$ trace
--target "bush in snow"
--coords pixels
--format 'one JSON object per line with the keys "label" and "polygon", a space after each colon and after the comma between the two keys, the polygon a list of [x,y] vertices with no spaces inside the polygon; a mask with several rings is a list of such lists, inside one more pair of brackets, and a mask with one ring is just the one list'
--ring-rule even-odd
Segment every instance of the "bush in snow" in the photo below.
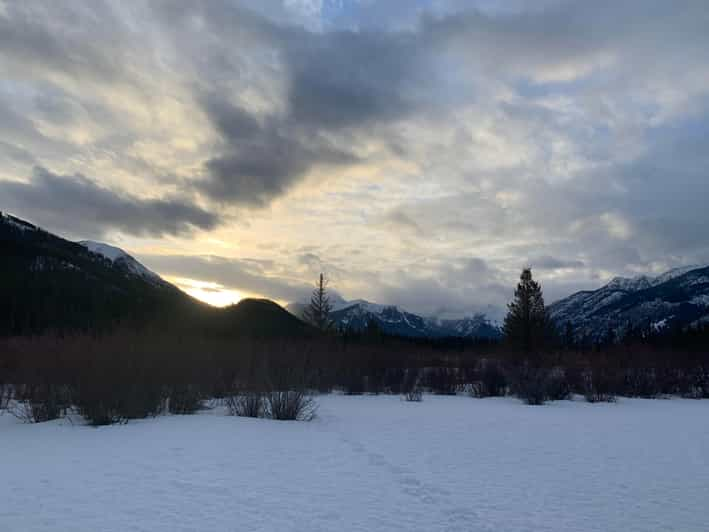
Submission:
{"label": "bush in snow", "polygon": [[163,388],[147,379],[118,373],[112,377],[101,373],[96,373],[82,377],[74,388],[74,402],[79,412],[90,425],[99,426],[126,422],[131,419],[140,419],[161,413],[164,409],[164,393]]}
{"label": "bush in snow", "polygon": [[655,398],[660,395],[661,391],[660,386],[655,369],[651,368],[632,368],[625,371],[623,385],[623,394],[632,397]]}
{"label": "bush in snow", "polygon": [[257,418],[264,416],[265,404],[264,394],[260,392],[256,392],[252,391],[239,394],[235,394],[225,397],[225,402],[229,415],[236,416]]}
{"label": "bush in snow", "polygon": [[584,374],[584,396],[587,402],[593,403],[600,402],[616,402],[616,396],[614,392],[614,379],[607,373],[597,369],[588,369]]}
{"label": "bush in snow", "polygon": [[699,399],[704,398],[709,398],[709,367],[702,367],[700,366],[689,373],[686,379],[688,382],[685,394],[686,397]]}
{"label": "bush in snow", "polygon": [[455,395],[458,387],[458,376],[455,368],[440,367],[436,368],[432,368],[424,372],[422,384],[424,388],[428,388],[432,393],[439,395]]}
{"label": "bush in snow", "polygon": [[418,402],[422,401],[422,390],[419,383],[420,379],[420,371],[417,369],[410,368],[405,371],[404,378],[402,385],[402,392],[406,401],[414,402]]}
{"label": "bush in snow", "polygon": [[549,371],[546,377],[546,396],[548,400],[566,400],[571,398],[571,387],[567,378],[566,369],[559,367],[555,367]]}
{"label": "bush in snow", "polygon": [[346,395],[362,395],[365,391],[365,378],[359,370],[348,370],[343,377],[343,390]]}
{"label": "bush in snow", "polygon": [[10,410],[15,417],[29,423],[37,423],[44,422],[60,418],[66,411],[69,406],[68,393],[67,386],[44,382],[46,383],[24,385],[19,388],[17,395],[17,400],[12,406]]}
{"label": "bush in snow", "polygon": [[473,383],[471,391],[473,396],[481,398],[486,397],[491,397],[504,396],[507,389],[507,378],[499,361],[487,359],[483,359],[479,365],[479,379]]}
{"label": "bush in snow", "polygon": [[266,413],[269,418],[276,420],[287,420],[310,421],[315,417],[317,409],[317,405],[311,396],[304,391],[300,390],[288,390],[284,391],[270,391],[266,396]]}
{"label": "bush in snow", "polygon": [[386,391],[393,394],[401,394],[405,374],[405,370],[401,368],[387,368],[384,373],[384,379],[383,386]]}
{"label": "bush in snow", "polygon": [[13,389],[11,385],[4,384],[0,384],[0,411],[7,409],[9,403],[13,396]]}
{"label": "bush in snow", "polygon": [[513,393],[528,405],[542,405],[548,398],[548,370],[530,365],[526,362],[510,371],[510,380]]}
{"label": "bush in snow", "polygon": [[202,406],[203,394],[199,386],[192,384],[181,384],[179,385],[173,385],[168,388],[168,409],[171,414],[193,414]]}

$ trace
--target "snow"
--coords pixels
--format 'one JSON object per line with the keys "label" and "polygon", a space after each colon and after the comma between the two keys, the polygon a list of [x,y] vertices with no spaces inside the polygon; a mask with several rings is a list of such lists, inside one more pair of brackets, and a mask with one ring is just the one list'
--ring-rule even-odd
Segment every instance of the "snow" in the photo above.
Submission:
{"label": "snow", "polygon": [[111,261],[115,261],[120,258],[124,258],[129,255],[121,249],[107,244],[87,240],[78,242],[90,251],[103,256]]}
{"label": "snow", "polygon": [[24,232],[29,230],[33,231],[37,230],[37,227],[33,225],[16,218],[11,215],[0,212],[0,221],[4,222]]}
{"label": "snow", "polygon": [[642,275],[632,278],[616,277],[611,280],[606,286],[608,289],[621,290],[633,292],[647,288],[651,286],[651,279],[644,275]]}
{"label": "snow", "polygon": [[663,319],[652,323],[652,328],[656,331],[660,331],[666,328],[667,324],[668,318]]}
{"label": "snow", "polygon": [[390,305],[385,305],[374,303],[361,299],[357,299],[350,301],[341,301],[333,306],[333,311],[341,310],[353,307],[357,307],[363,311],[375,314],[381,314],[384,310],[394,306]]}
{"label": "snow", "polygon": [[541,407],[528,407],[513,399],[482,399],[426,396],[423,403],[408,403],[392,396],[319,396],[319,418],[311,423],[230,418],[217,409],[193,416],[167,416],[96,429],[63,421],[26,426],[7,414],[0,417],[0,531],[200,531],[223,530],[276,531],[639,531],[706,531],[709,516],[709,401],[621,399],[616,405],[557,402]]}
{"label": "snow", "polygon": [[693,297],[690,301],[690,303],[699,306],[709,307],[709,294],[704,294]]}
{"label": "snow", "polygon": [[654,286],[658,285],[683,275],[693,270],[702,268],[706,266],[696,264],[692,265],[674,268],[660,275],[653,279],[652,284]]}
{"label": "snow", "polygon": [[115,263],[118,261],[124,265],[130,273],[158,283],[164,283],[161,277],[144,266],[130,255],[120,248],[103,243],[87,240],[77,242],[93,253],[100,255]]}

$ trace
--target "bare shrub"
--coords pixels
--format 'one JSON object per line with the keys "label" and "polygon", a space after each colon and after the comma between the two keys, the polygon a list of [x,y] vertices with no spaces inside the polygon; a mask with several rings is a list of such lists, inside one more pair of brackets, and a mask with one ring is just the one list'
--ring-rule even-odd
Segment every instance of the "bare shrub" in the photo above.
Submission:
{"label": "bare shrub", "polygon": [[407,391],[404,395],[405,400],[409,402],[422,402],[423,398],[422,390],[418,387]]}
{"label": "bare shrub", "polygon": [[405,375],[405,370],[401,368],[386,368],[384,376],[384,381],[383,386],[386,391],[393,394],[401,394]]}
{"label": "bare shrub", "polygon": [[13,387],[8,384],[0,384],[0,412],[6,410],[9,404],[13,397]]}
{"label": "bare shrub", "polygon": [[549,371],[546,377],[546,395],[547,399],[552,401],[559,400],[568,400],[571,396],[571,387],[569,383],[565,369],[560,367],[555,367]]}
{"label": "bare shrub", "polygon": [[53,420],[62,417],[69,406],[68,391],[66,386],[49,383],[23,385],[18,395],[17,400],[10,409],[11,413],[20,420],[30,423],[39,423]]}
{"label": "bare shrub", "polygon": [[479,379],[473,383],[471,391],[474,396],[479,398],[504,396],[507,389],[507,379],[499,361],[495,360],[485,359],[479,363]]}
{"label": "bare shrub", "polygon": [[235,416],[256,418],[263,417],[265,410],[265,401],[264,394],[260,392],[245,392],[245,393],[230,395],[225,398],[225,402],[229,415]]}
{"label": "bare shrub", "polygon": [[420,370],[410,368],[405,371],[404,378],[402,385],[402,391],[405,400],[411,402],[421,402],[423,398],[422,391],[420,384]]}
{"label": "bare shrub", "polygon": [[513,391],[519,398],[529,405],[543,405],[548,398],[547,390],[548,378],[548,373],[546,369],[534,367],[527,363],[525,363],[510,372]]}
{"label": "bare shrub", "polygon": [[168,409],[170,413],[182,415],[192,414],[201,408],[204,396],[199,386],[192,384],[183,384],[179,385],[173,385],[168,388]]}
{"label": "bare shrub", "polygon": [[76,387],[74,402],[79,412],[90,425],[97,426],[124,423],[131,419],[140,419],[157,415],[163,410],[164,396],[161,387],[137,380],[133,381],[121,378],[111,379],[96,378],[81,381]]}
{"label": "bare shrub", "polygon": [[369,373],[365,378],[365,388],[367,393],[377,395],[384,391],[384,372],[375,370]]}
{"label": "bare shrub", "polygon": [[431,368],[424,372],[423,382],[423,386],[435,394],[440,395],[455,395],[458,387],[458,376],[455,368],[439,367],[437,368]]}
{"label": "bare shrub", "polygon": [[272,419],[277,420],[287,420],[310,421],[315,417],[317,409],[317,405],[311,396],[304,391],[300,390],[288,390],[284,391],[270,391],[266,396],[266,415]]}
{"label": "bare shrub", "polygon": [[584,374],[584,396],[587,402],[591,403],[604,402],[616,402],[616,396],[613,392],[614,387],[613,378],[605,372],[598,370],[593,370],[589,369]]}
{"label": "bare shrub", "polygon": [[358,370],[349,370],[343,377],[343,390],[346,395],[362,395],[365,391],[365,379]]}
{"label": "bare shrub", "polygon": [[661,392],[655,369],[651,368],[631,368],[625,371],[623,386],[623,394],[632,397],[655,398],[660,395]]}
{"label": "bare shrub", "polygon": [[705,367],[700,366],[690,372],[686,378],[688,382],[687,386],[687,390],[684,395],[689,398],[697,398],[695,399],[709,398],[709,366]]}

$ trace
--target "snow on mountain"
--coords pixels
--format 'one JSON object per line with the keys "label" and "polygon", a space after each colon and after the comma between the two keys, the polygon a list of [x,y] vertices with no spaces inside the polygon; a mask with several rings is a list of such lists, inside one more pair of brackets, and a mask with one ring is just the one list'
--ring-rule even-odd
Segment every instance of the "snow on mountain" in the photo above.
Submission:
{"label": "snow on mountain", "polygon": [[157,284],[165,284],[165,282],[161,277],[144,266],[130,255],[120,248],[99,242],[87,240],[77,242],[93,253],[101,256],[107,259],[130,274],[138,276]]}
{"label": "snow on mountain", "polygon": [[7,213],[0,212],[0,221],[1,221],[21,231],[35,231],[39,229],[39,228],[25,221],[15,217]]}
{"label": "snow on mountain", "polygon": [[709,298],[709,266],[689,266],[673,269],[657,277],[641,276],[630,279],[618,277],[597,290],[578,292],[556,302],[549,307],[550,317],[560,326],[571,323],[578,338],[593,341],[603,338],[611,331],[617,338],[630,328],[649,328],[659,331],[678,326],[683,327],[707,319],[709,312],[706,302]]}
{"label": "snow on mountain", "polygon": [[688,266],[674,268],[652,279],[652,285],[654,286],[671,280],[675,278],[683,275],[693,270],[700,269],[704,266],[701,265],[692,265]]}
{"label": "snow on mountain", "polygon": [[[497,338],[501,335],[499,328],[493,324],[482,314],[460,319],[441,319],[433,317],[425,317],[406,311],[397,306],[374,303],[361,299],[346,301],[338,297],[332,303],[332,311],[331,315],[336,327],[342,330],[354,332],[364,331],[372,323],[387,334],[417,338],[441,338],[450,337],[473,338]],[[289,312],[301,318],[306,305],[302,303],[291,303],[286,308]]]}
{"label": "snow on mountain", "polygon": [[653,279],[645,275],[643,275],[632,278],[616,277],[609,282],[606,286],[611,289],[629,291],[635,291],[647,288],[653,285]]}

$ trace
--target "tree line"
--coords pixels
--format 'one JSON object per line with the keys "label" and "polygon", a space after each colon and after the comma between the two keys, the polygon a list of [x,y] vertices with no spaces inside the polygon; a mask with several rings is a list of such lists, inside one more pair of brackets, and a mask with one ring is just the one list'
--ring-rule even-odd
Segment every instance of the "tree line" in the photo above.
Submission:
{"label": "tree line", "polygon": [[326,276],[319,276],[305,317],[321,334],[286,337],[216,335],[209,329],[122,326],[109,330],[13,337],[0,340],[0,406],[29,421],[43,421],[67,415],[79,415],[92,424],[107,424],[166,413],[184,414],[193,412],[211,402],[221,402],[231,414],[287,419],[310,419],[315,411],[314,397],[319,393],[372,394],[397,394],[412,402],[424,399],[423,392],[438,394],[468,394],[475,397],[514,395],[532,405],[579,395],[591,402],[612,401],[618,396],[655,397],[669,394],[696,398],[709,397],[709,360],[706,330],[687,331],[688,342],[677,344],[631,340],[594,349],[561,342],[546,313],[541,286],[533,279],[531,269],[523,270],[503,325],[503,342],[430,341],[390,337],[374,329],[357,334],[338,334],[333,325]]}

